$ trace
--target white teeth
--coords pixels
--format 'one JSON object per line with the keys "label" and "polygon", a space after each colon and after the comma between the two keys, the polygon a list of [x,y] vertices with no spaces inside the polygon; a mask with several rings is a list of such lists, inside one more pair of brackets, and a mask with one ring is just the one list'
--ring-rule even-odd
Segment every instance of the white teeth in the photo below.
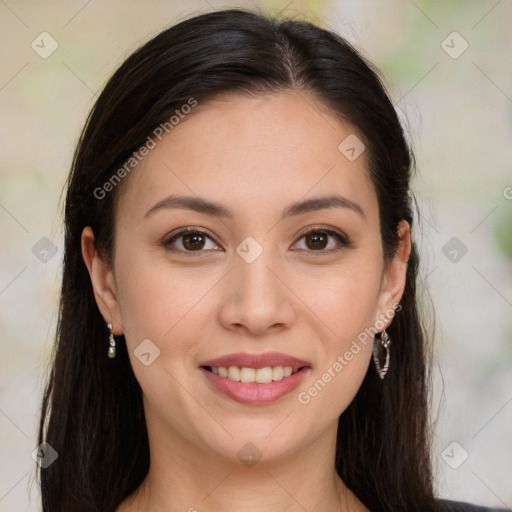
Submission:
{"label": "white teeth", "polygon": [[272,367],[263,367],[265,368],[258,369],[256,372],[255,377],[255,381],[258,383],[264,384],[272,382],[273,378],[273,371]]}
{"label": "white teeth", "polygon": [[231,380],[236,381],[240,381],[241,379],[241,373],[239,368],[235,366],[232,366],[228,368],[228,378]]}
{"label": "white teeth", "polygon": [[242,367],[240,370],[240,378],[241,382],[246,383],[254,382],[255,380],[256,371],[254,368],[250,368]]}
{"label": "white teeth", "polygon": [[284,369],[282,366],[278,366],[273,368],[273,379],[274,381],[281,380],[284,376]]}
{"label": "white teeth", "polygon": [[284,367],[283,366],[265,367],[257,369],[244,367],[229,366],[231,367],[210,367],[213,374],[228,378],[233,381],[245,383],[257,383],[266,384],[273,381],[277,381],[296,373],[299,369],[288,366]]}

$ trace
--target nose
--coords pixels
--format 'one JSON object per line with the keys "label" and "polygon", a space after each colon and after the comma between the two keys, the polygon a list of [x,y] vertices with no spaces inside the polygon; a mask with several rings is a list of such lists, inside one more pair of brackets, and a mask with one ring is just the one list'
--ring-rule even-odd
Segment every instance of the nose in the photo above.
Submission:
{"label": "nose", "polygon": [[235,267],[228,275],[224,282],[221,294],[222,300],[219,315],[220,320],[224,327],[231,330],[245,331],[245,335],[262,336],[270,332],[274,333],[291,327],[295,318],[295,311],[293,307],[293,295],[283,270],[269,255],[270,251],[265,251],[254,261],[249,263],[237,255],[234,263]]}

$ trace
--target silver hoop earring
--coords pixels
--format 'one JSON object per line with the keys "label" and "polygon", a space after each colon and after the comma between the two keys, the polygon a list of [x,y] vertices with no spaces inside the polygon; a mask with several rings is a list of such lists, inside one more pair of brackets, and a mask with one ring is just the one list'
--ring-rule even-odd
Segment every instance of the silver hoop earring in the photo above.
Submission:
{"label": "silver hoop earring", "polygon": [[112,323],[108,323],[106,327],[110,330],[109,339],[108,357],[112,359],[116,357],[116,345],[113,333],[112,334],[112,330],[113,328]]}
{"label": "silver hoop earring", "polygon": [[[377,341],[376,337],[373,347],[373,359],[379,376],[381,380],[384,379],[389,367],[390,357],[390,347],[391,341],[385,329],[380,333],[380,337]],[[383,354],[381,354],[381,349],[385,352],[384,359],[384,364],[385,365],[381,366],[381,361],[383,357]]]}

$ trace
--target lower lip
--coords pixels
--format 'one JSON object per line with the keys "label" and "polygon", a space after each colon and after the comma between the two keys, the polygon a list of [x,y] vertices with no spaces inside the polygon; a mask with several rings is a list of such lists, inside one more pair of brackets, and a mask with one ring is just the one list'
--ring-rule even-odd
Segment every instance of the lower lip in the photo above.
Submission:
{"label": "lower lip", "polygon": [[254,404],[258,405],[272,403],[282,398],[290,393],[297,388],[310,369],[309,367],[304,367],[290,376],[267,384],[253,383],[245,383],[234,381],[226,377],[222,377],[211,372],[201,367],[200,370],[217,391],[219,391],[228,397],[240,403],[247,404]]}

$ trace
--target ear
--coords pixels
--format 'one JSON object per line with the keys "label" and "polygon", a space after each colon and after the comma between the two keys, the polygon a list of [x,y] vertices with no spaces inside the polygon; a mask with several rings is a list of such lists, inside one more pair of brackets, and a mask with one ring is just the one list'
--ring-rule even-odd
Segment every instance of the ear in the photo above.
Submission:
{"label": "ear", "polygon": [[94,234],[91,227],[87,226],[83,231],[81,237],[82,255],[90,276],[96,302],[101,313],[104,319],[105,323],[111,322],[113,326],[112,332],[117,336],[123,333],[120,311],[117,299],[117,295],[113,271],[100,255],[95,245]]}
{"label": "ear", "polygon": [[405,288],[407,267],[411,249],[410,225],[407,221],[401,220],[398,225],[399,241],[396,253],[393,258],[388,264],[384,271],[378,303],[377,314],[375,321],[381,323],[384,321],[386,329],[391,324],[393,317],[393,313],[401,299]]}

